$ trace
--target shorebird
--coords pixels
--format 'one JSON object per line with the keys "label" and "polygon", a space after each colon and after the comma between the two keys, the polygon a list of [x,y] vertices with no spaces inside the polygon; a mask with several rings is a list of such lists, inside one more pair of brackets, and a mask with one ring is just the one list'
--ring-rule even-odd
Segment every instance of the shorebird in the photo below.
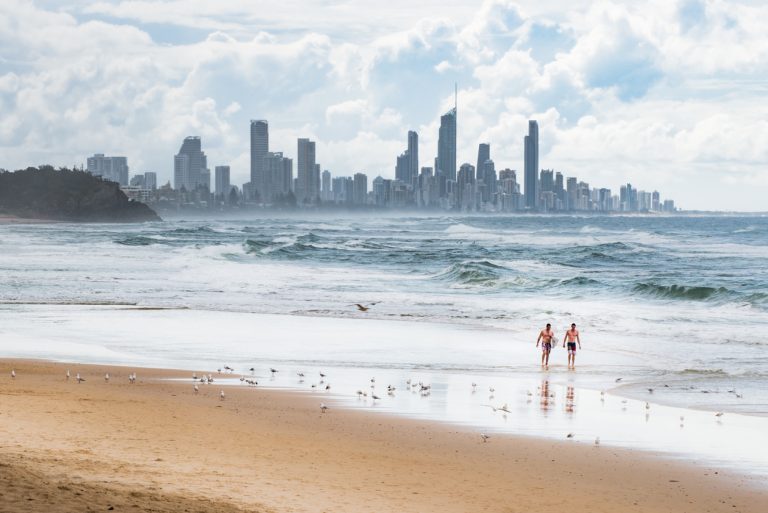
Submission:
{"label": "shorebird", "polygon": [[744,397],[742,396],[744,395],[737,393],[736,392],[735,397],[740,399]]}
{"label": "shorebird", "polygon": [[274,375],[275,373],[279,372],[278,370],[274,368],[270,368],[270,372]]}
{"label": "shorebird", "polygon": [[249,371],[253,373],[254,371],[255,373],[255,369],[256,368],[253,367],[249,368]]}
{"label": "shorebird", "polygon": [[325,413],[328,409],[328,406],[323,403],[320,403],[320,405],[321,413]]}
{"label": "shorebird", "polygon": [[654,389],[652,388],[647,388],[647,390],[651,395],[654,391]]}
{"label": "shorebird", "polygon": [[66,372],[66,380],[68,381],[70,378],[71,377],[70,372],[68,369]]}
{"label": "shorebird", "polygon": [[571,432],[567,434],[567,438],[570,439],[574,438],[574,433]]}
{"label": "shorebird", "polygon": [[482,437],[483,443],[485,443],[490,439],[490,435],[489,435],[482,433],[480,435],[481,439]]}
{"label": "shorebird", "polygon": [[319,375],[323,380],[326,376],[326,374],[322,372],[319,372]]}
{"label": "shorebird", "polygon": [[195,373],[193,373],[192,379],[195,380],[199,379],[197,378],[197,374]]}
{"label": "shorebird", "polygon": [[78,383],[79,384],[85,381],[85,379],[81,377],[79,371],[76,375],[76,378],[75,378]]}
{"label": "shorebird", "polygon": [[508,406],[505,402],[502,407],[498,408],[498,409],[507,413],[511,413],[508,408]]}
{"label": "shorebird", "polygon": [[495,391],[495,388],[491,387],[489,387],[489,391],[492,395]]}
{"label": "shorebird", "polygon": [[129,375],[129,383],[131,384],[135,384],[137,378],[136,377],[136,373],[134,372],[130,374]]}
{"label": "shorebird", "polygon": [[231,374],[234,370],[235,369],[227,365],[225,365],[224,368],[225,370],[230,372]]}
{"label": "shorebird", "polygon": [[218,374],[221,374],[221,368],[218,368],[217,371]]}
{"label": "shorebird", "polygon": [[303,379],[305,376],[303,372],[297,372],[297,375],[298,377]]}
{"label": "shorebird", "polygon": [[326,384],[325,390],[328,391],[331,389],[331,385],[329,383],[327,386]]}
{"label": "shorebird", "polygon": [[245,381],[245,377],[243,376],[241,376],[240,379],[241,382],[244,382]]}
{"label": "shorebird", "polygon": [[358,397],[362,397],[363,393],[363,391],[361,390],[357,390],[357,392],[356,392],[358,396]]}
{"label": "shorebird", "polygon": [[315,389],[317,385],[318,384],[312,383],[311,386],[312,389]]}
{"label": "shorebird", "polygon": [[595,446],[599,446],[600,444],[600,438],[598,437],[596,437],[594,444]]}
{"label": "shorebird", "polygon": [[371,395],[373,401],[380,400],[380,397],[374,394]]}
{"label": "shorebird", "polygon": [[476,390],[477,384],[473,382],[471,385],[472,387],[473,392],[477,391]]}
{"label": "shorebird", "polygon": [[723,416],[725,414],[722,412],[718,412],[714,415],[719,418]]}
{"label": "shorebird", "polygon": [[12,370],[11,373],[11,378],[14,379],[15,379],[16,375],[15,370]]}
{"label": "shorebird", "polygon": [[104,380],[108,383],[110,378],[109,373],[105,373]]}
{"label": "shorebird", "polygon": [[225,394],[223,390],[220,391],[220,396],[219,396],[222,401],[225,399]]}
{"label": "shorebird", "polygon": [[198,394],[199,390],[199,388],[197,384],[195,384],[193,388],[194,389],[194,393],[197,394]]}
{"label": "shorebird", "polygon": [[621,382],[623,378],[616,378],[615,381],[617,383]]}
{"label": "shorebird", "polygon": [[355,305],[359,311],[363,312],[367,312],[370,308],[371,307],[364,306],[360,304],[355,304]]}
{"label": "shorebird", "polygon": [[650,405],[647,401],[645,404],[645,409],[648,410],[650,409]]}

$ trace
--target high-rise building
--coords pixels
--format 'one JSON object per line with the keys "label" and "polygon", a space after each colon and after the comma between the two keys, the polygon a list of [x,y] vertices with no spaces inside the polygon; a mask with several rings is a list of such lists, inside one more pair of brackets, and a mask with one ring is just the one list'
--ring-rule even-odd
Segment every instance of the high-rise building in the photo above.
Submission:
{"label": "high-rise building", "polygon": [[[490,159],[490,143],[480,143],[478,147],[478,153],[476,169],[480,175],[484,167],[485,162]],[[478,179],[482,179],[482,176],[478,176]]]}
{"label": "high-rise building", "polygon": [[227,200],[231,189],[230,180],[230,166],[223,165],[215,167],[215,191],[216,197],[225,201]]}
{"label": "high-rise building", "polygon": [[474,210],[475,206],[475,167],[468,163],[465,163],[461,165],[457,175],[455,190],[455,196],[456,206],[461,210]]}
{"label": "high-rise building", "polygon": [[408,131],[408,147],[407,151],[409,156],[409,168],[407,185],[413,186],[416,179],[419,173],[419,167],[418,134],[414,131]]}
{"label": "high-rise building", "polygon": [[106,156],[103,154],[97,154],[87,158],[87,169],[90,174],[101,177],[105,180],[115,182],[123,186],[129,185],[129,168],[127,162],[127,158],[122,156]]}
{"label": "high-rise building", "polygon": [[538,179],[539,169],[539,148],[538,125],[537,121],[533,120],[529,120],[529,132],[524,141],[524,160],[525,198],[526,208],[533,210],[538,209],[540,198],[540,184]]}
{"label": "high-rise building", "polygon": [[442,175],[447,180],[456,181],[457,151],[457,109],[453,108],[441,117],[440,124],[438,142],[438,153],[436,161],[436,174]]}
{"label": "high-rise building", "polygon": [[264,168],[265,164],[264,158],[266,157],[269,150],[268,121],[264,120],[251,120],[250,125],[250,184],[257,189],[259,196],[265,196],[269,185]]}
{"label": "high-rise building", "polygon": [[495,195],[497,191],[497,175],[495,169],[495,162],[489,158],[483,162],[482,171],[478,171],[478,181],[482,180],[483,184],[481,191],[482,201],[486,203],[493,203],[495,199]]}
{"label": "high-rise building", "polygon": [[353,204],[360,205],[365,205],[367,198],[367,175],[363,173],[355,173],[353,181],[353,191],[352,200]]}
{"label": "high-rise building", "polygon": [[321,183],[321,198],[324,202],[331,201],[332,199],[331,181],[332,179],[330,171],[325,170],[322,172]]}
{"label": "high-rise building", "polygon": [[157,174],[154,172],[144,172],[144,182],[146,188],[152,190],[156,190],[157,186]]}
{"label": "high-rise building", "polygon": [[539,185],[538,180],[539,158],[538,122],[534,120],[529,120],[529,132],[524,139],[524,168],[525,206],[530,210],[537,210],[539,205]]}
{"label": "high-rise building", "polygon": [[178,154],[174,158],[174,188],[180,191],[183,187],[186,191],[194,191],[200,186],[204,184],[205,173],[208,173],[208,187],[210,187],[210,177],[207,166],[207,157],[201,148],[201,139],[197,136],[185,137]]}
{"label": "high-rise building", "polygon": [[295,194],[298,203],[310,203],[315,200],[316,194],[313,194],[313,176],[315,169],[316,152],[315,147],[315,142],[311,141],[307,138],[298,138],[297,165],[297,178]]}

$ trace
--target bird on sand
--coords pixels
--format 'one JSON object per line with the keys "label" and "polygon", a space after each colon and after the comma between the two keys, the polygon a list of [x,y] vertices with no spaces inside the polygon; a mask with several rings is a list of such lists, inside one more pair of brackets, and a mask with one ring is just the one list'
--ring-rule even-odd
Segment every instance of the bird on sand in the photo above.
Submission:
{"label": "bird on sand", "polygon": [[597,436],[594,442],[594,445],[597,446],[601,445],[600,444],[600,438],[598,437]]}
{"label": "bird on sand", "polygon": [[621,382],[623,378],[616,378],[615,381],[617,383]]}
{"label": "bird on sand", "polygon": [[67,370],[66,373],[66,380],[68,381],[70,379],[71,375],[69,370]]}
{"label": "bird on sand", "polygon": [[328,409],[328,406],[323,403],[320,403],[320,405],[321,413],[325,413]]}
{"label": "bird on sand", "polygon": [[199,388],[197,384],[195,384],[193,388],[194,389],[194,393],[197,394],[199,393]]}
{"label": "bird on sand", "polygon": [[274,368],[270,368],[270,372],[273,374],[278,373],[276,372],[280,372],[278,370]]}
{"label": "bird on sand", "polygon": [[76,374],[76,378],[75,378],[78,383],[78,384],[85,381],[85,379],[81,377],[80,373],[79,372]]}
{"label": "bird on sand", "polygon": [[371,396],[374,401],[379,400],[380,400],[380,397],[374,394],[371,395]]}
{"label": "bird on sand", "polygon": [[110,378],[109,373],[105,373],[104,380],[108,383]]}
{"label": "bird on sand", "polygon": [[15,370],[12,370],[11,373],[11,378],[14,379],[15,379],[16,375]]}
{"label": "bird on sand", "polygon": [[483,441],[483,443],[485,443],[490,439],[490,435],[489,435],[482,433],[480,435]]}
{"label": "bird on sand", "polygon": [[567,434],[567,438],[570,439],[574,438],[574,433],[571,432]]}
{"label": "bird on sand", "polygon": [[718,412],[714,415],[719,418],[723,416],[725,414],[722,412]]}
{"label": "bird on sand", "polygon": [[222,402],[225,398],[225,394],[223,390],[221,390],[220,393],[220,400],[222,400]]}

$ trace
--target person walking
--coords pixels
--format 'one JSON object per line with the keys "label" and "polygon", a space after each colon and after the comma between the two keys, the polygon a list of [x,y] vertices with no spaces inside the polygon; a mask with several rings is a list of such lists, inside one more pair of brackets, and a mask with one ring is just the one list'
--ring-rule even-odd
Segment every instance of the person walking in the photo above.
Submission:
{"label": "person walking", "polygon": [[579,332],[576,328],[576,324],[572,322],[570,329],[565,334],[563,341],[563,348],[567,343],[568,363],[568,369],[575,369],[575,360],[577,344],[578,342],[578,348],[581,349],[581,346]]}
{"label": "person walking", "polygon": [[542,348],[541,366],[548,369],[548,364],[550,353],[552,348],[552,344],[554,335],[550,323],[547,323],[545,329],[541,330],[536,343],[537,348],[541,342]]}

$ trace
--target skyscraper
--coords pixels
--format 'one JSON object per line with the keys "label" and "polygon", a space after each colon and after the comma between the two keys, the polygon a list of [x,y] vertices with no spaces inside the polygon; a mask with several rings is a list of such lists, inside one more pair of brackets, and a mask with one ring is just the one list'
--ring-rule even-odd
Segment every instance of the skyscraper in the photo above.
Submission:
{"label": "skyscraper", "polygon": [[332,200],[332,192],[331,188],[332,178],[331,174],[329,170],[323,170],[321,177],[321,198],[324,202]]}
{"label": "skyscraper", "polygon": [[412,186],[418,176],[419,172],[418,138],[417,132],[413,131],[408,131],[408,147],[407,151],[409,156],[409,167],[407,184]]}
{"label": "skyscraper", "polygon": [[154,172],[144,172],[144,182],[147,189],[155,190],[157,187],[157,174]]}
{"label": "skyscraper", "polygon": [[265,159],[269,150],[268,123],[266,120],[251,120],[250,125],[250,182],[256,189],[260,197],[268,196],[267,190],[269,186],[265,171]]}
{"label": "skyscraper", "polygon": [[95,176],[99,176],[106,180],[115,182],[123,186],[129,185],[129,168],[127,162],[127,158],[122,156],[106,156],[103,154],[96,154],[87,159],[87,168],[88,172]]}
{"label": "skyscraper", "polygon": [[199,136],[191,136],[185,138],[180,149],[178,154],[174,157],[174,187],[178,190],[183,188],[187,191],[194,191],[202,184],[205,173],[209,173],[207,167],[207,157],[201,148],[201,140]]}
{"label": "skyscraper", "polygon": [[217,198],[222,199],[226,201],[230,192],[230,166],[215,166],[215,193]]}
{"label": "skyscraper", "polygon": [[[490,143],[480,143],[478,149],[478,155],[476,169],[479,172],[484,169],[484,165],[486,161],[490,159]],[[483,178],[479,176],[478,178]]]}
{"label": "skyscraper", "polygon": [[316,198],[313,194],[313,176],[315,168],[316,153],[315,150],[315,142],[311,141],[307,138],[298,138],[297,161],[297,178],[295,194],[298,203],[312,202]]}
{"label": "skyscraper", "polygon": [[446,180],[456,181],[456,176],[457,154],[456,150],[457,146],[457,125],[456,121],[457,113],[457,109],[453,108],[441,117],[438,142],[438,153],[436,161],[436,173],[444,176]]}
{"label": "skyscraper", "polygon": [[526,207],[530,210],[534,210],[538,209],[539,203],[539,186],[538,179],[539,157],[539,148],[538,125],[536,120],[529,120],[529,132],[524,141],[524,177],[525,181],[524,185],[525,203]]}

